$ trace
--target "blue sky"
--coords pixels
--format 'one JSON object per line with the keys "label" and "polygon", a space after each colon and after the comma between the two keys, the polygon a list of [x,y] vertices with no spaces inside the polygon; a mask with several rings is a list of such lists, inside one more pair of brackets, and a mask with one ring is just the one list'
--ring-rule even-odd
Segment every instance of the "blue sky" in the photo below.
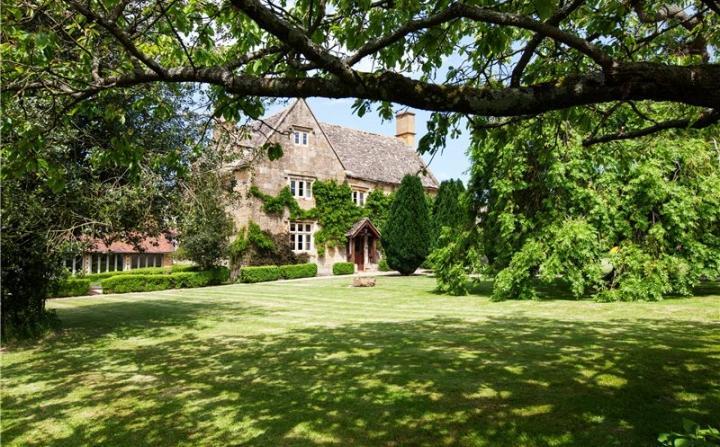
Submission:
{"label": "blue sky", "polygon": [[[396,133],[394,120],[383,122],[381,118],[372,112],[368,112],[362,117],[353,114],[351,107],[353,103],[353,99],[340,99],[310,98],[306,101],[320,121],[392,136]],[[433,173],[440,181],[452,178],[460,178],[467,184],[469,163],[466,151],[469,144],[468,134],[463,134],[457,139],[448,141],[447,146],[443,152],[436,155],[430,164],[430,168]],[[429,116],[429,112],[411,109],[416,115],[416,141],[425,133],[427,120]],[[275,113],[286,105],[277,104],[268,108],[266,116]],[[430,156],[424,156],[426,163],[430,160]]]}

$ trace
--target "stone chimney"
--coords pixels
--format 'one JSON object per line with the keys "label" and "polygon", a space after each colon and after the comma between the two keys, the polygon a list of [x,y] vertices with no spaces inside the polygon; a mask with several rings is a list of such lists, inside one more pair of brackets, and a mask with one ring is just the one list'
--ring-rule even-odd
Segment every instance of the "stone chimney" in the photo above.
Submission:
{"label": "stone chimney", "polygon": [[404,111],[396,114],[396,137],[403,141],[407,146],[415,148],[415,113],[408,111]]}

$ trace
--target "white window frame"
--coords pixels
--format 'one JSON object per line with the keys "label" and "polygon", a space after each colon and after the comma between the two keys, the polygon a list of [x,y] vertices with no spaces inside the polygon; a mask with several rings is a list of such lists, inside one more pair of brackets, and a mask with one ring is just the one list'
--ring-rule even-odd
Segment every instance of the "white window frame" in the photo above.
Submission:
{"label": "white window frame", "polygon": [[99,273],[121,271],[124,269],[124,259],[122,254],[114,253],[94,253],[90,255],[90,266],[89,273]]}
{"label": "white window frame", "polygon": [[352,189],[352,200],[357,206],[362,207],[365,205],[369,192],[368,190],[358,189]]}
{"label": "white window frame", "polygon": [[292,138],[294,144],[300,146],[308,146],[309,142],[309,132],[305,130],[294,129]]}
{"label": "white window frame", "polygon": [[312,250],[314,245],[314,233],[315,225],[313,222],[301,221],[291,221],[289,224],[288,229],[291,247],[294,252],[308,252]]}
{"label": "white window frame", "polygon": [[290,191],[294,198],[308,199],[312,199],[312,188],[314,179],[303,177],[294,176],[290,176],[288,179],[288,184]]}

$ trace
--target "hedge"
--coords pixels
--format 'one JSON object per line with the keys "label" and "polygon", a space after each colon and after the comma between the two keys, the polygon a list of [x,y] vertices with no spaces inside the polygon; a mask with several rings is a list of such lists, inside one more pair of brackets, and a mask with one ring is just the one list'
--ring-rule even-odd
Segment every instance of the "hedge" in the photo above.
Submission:
{"label": "hedge", "polygon": [[274,281],[280,279],[280,269],[276,266],[252,266],[240,268],[239,281],[245,283],[253,283],[269,281]]}
{"label": "hedge", "polygon": [[387,261],[385,258],[381,258],[378,265],[378,270],[382,272],[386,272],[391,271],[390,267],[388,266]]}
{"label": "hedge", "polygon": [[177,264],[170,267],[149,267],[118,271],[111,271],[100,273],[96,273],[80,276],[80,278],[88,279],[94,282],[108,278],[121,275],[157,274],[167,274],[190,271],[198,271],[199,266],[192,264]]}
{"label": "hedge", "polygon": [[340,262],[333,264],[333,275],[347,275],[355,273],[355,265],[350,262]]}
{"label": "hedge", "polygon": [[59,282],[55,290],[51,294],[52,297],[62,297],[81,296],[89,294],[91,282],[89,279],[79,278],[68,278]]}
{"label": "hedge", "polygon": [[229,277],[229,270],[223,266],[212,270],[193,272],[188,271],[168,274],[136,274],[132,275],[128,274],[118,275],[102,280],[101,285],[104,293],[117,293],[140,292],[163,290],[177,288],[188,288],[201,287],[221,284],[227,281]]}
{"label": "hedge", "polygon": [[313,277],[317,275],[318,269],[316,263],[308,263],[304,264],[284,265],[277,267],[280,271],[280,277],[284,279],[293,279],[300,278]]}
{"label": "hedge", "polygon": [[171,268],[165,267],[148,267],[142,268],[128,270],[116,271],[112,271],[82,275],[81,278],[88,279],[92,282],[96,282],[108,278],[121,275],[130,275],[153,274],[169,274],[172,272]]}

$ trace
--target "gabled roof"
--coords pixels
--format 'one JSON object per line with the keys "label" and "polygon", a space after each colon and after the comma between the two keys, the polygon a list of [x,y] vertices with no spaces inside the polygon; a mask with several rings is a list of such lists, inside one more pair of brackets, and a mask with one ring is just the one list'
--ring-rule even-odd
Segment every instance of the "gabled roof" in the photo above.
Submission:
{"label": "gabled roof", "polygon": [[[343,166],[348,177],[398,185],[406,174],[420,175],[423,187],[438,189],[439,183],[427,167],[417,152],[395,137],[377,134],[327,123],[322,123],[316,120],[322,132]],[[277,130],[283,127],[283,122],[291,109],[303,100],[297,100],[287,108],[267,118],[253,122],[245,130],[249,131],[247,136],[241,139],[237,144],[246,147],[255,148],[267,142]],[[242,166],[247,158],[247,153],[235,166]],[[311,114],[312,110],[305,103]]]}
{"label": "gabled roof", "polygon": [[365,218],[361,219],[354,224],[346,234],[346,236],[351,238],[356,236],[359,232],[365,228],[368,228],[376,237],[380,237],[379,231],[374,225],[369,218],[365,217]]}
{"label": "gabled roof", "polygon": [[416,151],[406,145],[396,137],[381,135],[327,123],[321,123],[323,129],[341,161],[346,169],[346,174],[350,177],[395,184],[399,184],[406,174],[420,175],[423,186],[429,188],[438,188],[439,184]]}

